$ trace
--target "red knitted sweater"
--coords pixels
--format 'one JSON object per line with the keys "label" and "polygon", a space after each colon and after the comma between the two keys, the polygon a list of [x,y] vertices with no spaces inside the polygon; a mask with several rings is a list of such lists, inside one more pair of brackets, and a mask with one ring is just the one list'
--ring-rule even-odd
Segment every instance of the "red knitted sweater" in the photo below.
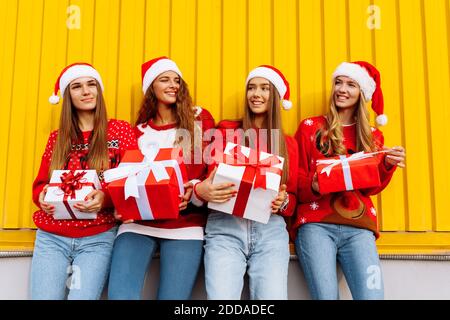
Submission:
{"label": "red knitted sweater", "polygon": [[[318,144],[318,131],[326,126],[326,121],[325,117],[321,116],[303,120],[300,125],[295,135],[299,148],[298,195],[299,193],[299,203],[290,234],[292,239],[295,239],[299,227],[304,224],[314,222],[318,222],[350,225],[361,228],[372,230],[378,239],[379,233],[377,219],[377,213],[369,196],[374,195],[382,191],[388,184],[396,168],[394,167],[387,169],[384,163],[384,154],[380,154],[380,160],[379,171],[381,183],[380,187],[364,189],[354,191],[361,200],[364,205],[364,213],[356,218],[347,218],[336,212],[332,205],[333,197],[335,197],[336,193],[321,195],[314,192],[311,187],[313,178],[316,168],[316,160],[326,157],[319,151]],[[356,152],[356,125],[343,126],[344,144],[347,150],[347,155]],[[382,149],[384,142],[382,132],[375,128],[371,128],[374,142],[377,148]]]}
{"label": "red knitted sweater", "polygon": [[[98,214],[96,219],[92,220],[56,220],[50,215],[41,210],[36,211],[33,216],[34,222],[38,228],[48,232],[63,236],[76,238],[90,236],[106,231],[113,227],[116,223],[114,216],[112,214],[112,202],[109,196],[106,184],[100,175],[100,181],[102,186],[102,190],[105,194],[104,208]],[[109,160],[109,168],[117,167],[126,149],[137,149],[135,133],[128,122],[119,120],[108,120],[107,133],[107,141]],[[49,183],[49,171],[53,149],[59,131],[55,130],[50,135],[41,162],[40,168],[37,176],[33,184],[33,201],[40,208],[39,196],[45,185]],[[83,132],[83,143],[72,144],[72,148],[66,168],[60,168],[70,170],[89,169],[86,159],[89,149],[89,139],[91,131]]]}

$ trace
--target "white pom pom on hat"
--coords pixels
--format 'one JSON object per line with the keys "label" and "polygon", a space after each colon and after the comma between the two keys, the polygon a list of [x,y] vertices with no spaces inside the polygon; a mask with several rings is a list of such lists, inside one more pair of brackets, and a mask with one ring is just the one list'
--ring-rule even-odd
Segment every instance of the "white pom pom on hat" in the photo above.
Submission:
{"label": "white pom pom on hat", "polygon": [[68,85],[74,80],[81,77],[92,77],[97,80],[103,92],[104,88],[101,77],[97,70],[91,65],[87,63],[81,62],[77,62],[79,63],[74,63],[67,66],[62,70],[55,84],[53,95],[49,97],[49,102],[52,104],[58,104],[61,98],[57,95],[59,90],[62,96],[63,95]]}
{"label": "white pom pom on hat", "polygon": [[55,95],[53,95],[49,97],[49,100],[50,104],[54,104],[54,105],[58,104],[60,100],[59,96]]}
{"label": "white pom pom on hat", "polygon": [[385,114],[381,114],[376,117],[376,121],[378,125],[383,126],[387,124],[388,120],[387,116]]}
{"label": "white pom pom on hat", "polygon": [[268,80],[274,85],[278,92],[281,100],[281,104],[284,110],[288,110],[292,108],[292,102],[289,100],[290,96],[290,87],[288,82],[281,71],[274,67],[269,65],[262,65],[250,71],[247,77],[246,82],[246,86],[251,79],[256,77],[260,77],[264,78]]}
{"label": "white pom pom on hat", "polygon": [[282,105],[285,110],[287,110],[291,109],[293,104],[292,103],[292,102],[288,100],[284,100],[283,98],[282,103]]}
{"label": "white pom pom on hat", "polygon": [[354,62],[344,62],[339,65],[334,72],[332,77],[333,81],[337,76],[346,76],[352,79],[358,83],[366,101],[372,100],[372,108],[377,115],[376,119],[377,125],[383,126],[387,124],[388,119],[384,112],[384,101],[381,86],[380,72],[372,65],[365,61],[356,61]]}

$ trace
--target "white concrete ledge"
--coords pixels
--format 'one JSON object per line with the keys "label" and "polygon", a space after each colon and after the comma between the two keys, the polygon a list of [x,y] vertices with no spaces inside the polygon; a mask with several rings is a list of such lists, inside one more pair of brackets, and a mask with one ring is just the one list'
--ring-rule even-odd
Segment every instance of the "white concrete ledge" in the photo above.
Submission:
{"label": "white concrete ledge", "polygon": [[[385,298],[389,300],[394,299],[410,300],[419,299],[450,300],[450,261],[449,256],[440,256],[418,255],[411,261],[412,256],[384,255],[381,260],[385,286]],[[31,263],[31,252],[21,252],[18,257],[14,257],[12,253],[2,254],[0,260],[0,299],[5,300],[13,299],[18,300],[28,300],[29,271]],[[303,274],[295,256],[292,256],[289,267],[289,279],[288,296],[290,300],[299,300],[310,299]],[[147,277],[143,294],[144,299],[155,299],[159,274],[159,259],[154,259]],[[191,299],[198,300],[207,299],[204,287],[204,273],[202,268]],[[341,271],[338,270],[341,299],[352,299]],[[248,296],[248,288],[246,284],[242,296],[245,300]]]}

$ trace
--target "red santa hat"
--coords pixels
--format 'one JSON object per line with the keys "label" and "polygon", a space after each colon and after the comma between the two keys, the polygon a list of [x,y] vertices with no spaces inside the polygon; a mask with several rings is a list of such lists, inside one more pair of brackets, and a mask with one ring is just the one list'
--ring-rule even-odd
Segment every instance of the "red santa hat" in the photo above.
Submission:
{"label": "red santa hat", "polygon": [[57,95],[59,90],[62,96],[63,95],[68,85],[74,80],[81,77],[91,77],[97,80],[103,92],[104,89],[101,77],[97,70],[90,64],[80,62],[82,63],[74,63],[67,66],[62,70],[55,84],[53,95],[49,99],[50,104],[58,104],[61,98]]}
{"label": "red santa hat", "polygon": [[372,100],[372,108],[377,115],[376,120],[377,124],[382,126],[387,124],[387,117],[384,113],[384,103],[381,85],[380,73],[374,66],[367,62],[363,61],[356,61],[351,63],[345,62],[341,63],[334,72],[332,78],[334,79],[339,76],[346,76],[352,79],[358,83],[366,101]]}
{"label": "red santa hat", "polygon": [[164,56],[150,60],[142,64],[142,88],[145,95],[148,88],[157,77],[162,73],[168,71],[173,71],[182,77],[182,74],[175,62]]}
{"label": "red santa hat", "polygon": [[278,92],[281,100],[282,106],[285,110],[289,110],[292,106],[292,102],[289,101],[290,93],[289,83],[288,82],[280,70],[272,66],[266,65],[262,65],[250,71],[246,80],[246,86],[251,79],[256,77],[260,77],[264,78],[268,80],[274,85]]}

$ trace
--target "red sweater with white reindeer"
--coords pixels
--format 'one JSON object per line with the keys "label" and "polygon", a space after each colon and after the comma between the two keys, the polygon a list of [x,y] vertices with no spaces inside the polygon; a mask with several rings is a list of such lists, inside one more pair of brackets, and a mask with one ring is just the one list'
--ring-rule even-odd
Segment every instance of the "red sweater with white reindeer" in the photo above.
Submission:
{"label": "red sweater with white reindeer", "polygon": [[[288,170],[289,174],[286,181],[287,190],[289,199],[289,203],[285,210],[279,212],[279,214],[285,217],[291,217],[294,213],[297,201],[297,187],[298,165],[297,167],[298,159],[298,150],[297,143],[294,138],[285,135],[285,139],[288,156],[288,164],[289,162]],[[245,145],[243,133],[242,129],[242,121],[234,120],[224,120],[218,123],[217,129],[220,131],[220,136],[222,140],[218,139],[218,134],[215,135],[215,148],[219,150],[224,150],[227,142],[229,142],[241,145]],[[259,129],[255,128],[257,135],[256,150],[259,152],[268,152],[266,140],[264,134],[259,134]],[[215,164],[211,164],[208,169],[208,174],[214,169]]]}
{"label": "red sweater with white reindeer", "polygon": [[[351,196],[358,201],[358,208],[354,211],[348,212],[340,207],[336,211],[336,201],[345,194],[342,192],[321,195],[312,190],[312,182],[316,167],[316,160],[325,158],[325,155],[320,152],[320,131],[328,125],[324,116],[303,119],[295,135],[299,148],[299,160],[298,183],[299,204],[297,210],[290,232],[291,238],[294,240],[297,234],[297,229],[303,224],[315,222],[349,225],[370,230],[374,232],[377,239],[379,236],[379,232],[377,220],[377,214],[369,195],[374,195],[382,191],[388,184],[396,167],[387,170],[384,160],[384,154],[378,154],[380,162],[378,168],[380,176],[381,186],[373,188],[362,189],[347,192],[354,192]],[[356,153],[356,125],[351,125],[343,126],[343,142],[348,154]],[[374,143],[377,149],[382,149],[384,142],[383,134],[377,128],[371,127]],[[348,193],[344,196],[350,196]],[[361,203],[357,199],[361,199]]]}
{"label": "red sweater with white reindeer", "polygon": [[[34,222],[38,228],[48,232],[63,236],[76,238],[90,236],[106,231],[113,227],[116,223],[115,219],[112,213],[113,205],[107,189],[107,185],[103,180],[102,175],[99,175],[102,190],[105,194],[105,199],[102,210],[98,213],[96,219],[60,220],[55,220],[52,216],[41,210],[35,212],[33,216]],[[117,167],[126,149],[137,149],[137,146],[135,134],[129,123],[125,121],[111,119],[108,121],[107,130],[107,142],[109,161],[109,168]],[[49,171],[53,149],[58,135],[58,130],[51,132],[48,140],[46,148],[42,157],[40,168],[37,176],[33,184],[33,201],[40,208],[39,196],[45,185],[49,183]],[[60,169],[74,170],[88,169],[87,157],[89,150],[89,139],[91,131],[83,132],[83,142],[72,143],[72,150],[65,168]]]}
{"label": "red sweater with white reindeer", "polygon": [[[204,227],[206,224],[207,208],[193,195],[187,209],[181,211],[178,219],[157,220],[147,221],[136,221],[133,223],[122,224],[119,228],[118,234],[126,232],[132,232],[155,237],[169,239],[203,240],[204,234]],[[156,144],[161,148],[169,148],[174,146],[177,128],[175,124],[164,125],[160,126],[154,124],[151,119],[145,124],[141,124],[135,127],[135,131],[137,139],[145,139]],[[189,180],[195,183],[206,178],[207,166],[200,158],[199,164],[195,162],[190,164],[185,163]],[[214,120],[211,114],[206,110],[199,107],[195,107],[196,115],[196,124],[201,125],[202,133],[209,129],[214,128]],[[194,155],[191,159],[196,159]]]}

